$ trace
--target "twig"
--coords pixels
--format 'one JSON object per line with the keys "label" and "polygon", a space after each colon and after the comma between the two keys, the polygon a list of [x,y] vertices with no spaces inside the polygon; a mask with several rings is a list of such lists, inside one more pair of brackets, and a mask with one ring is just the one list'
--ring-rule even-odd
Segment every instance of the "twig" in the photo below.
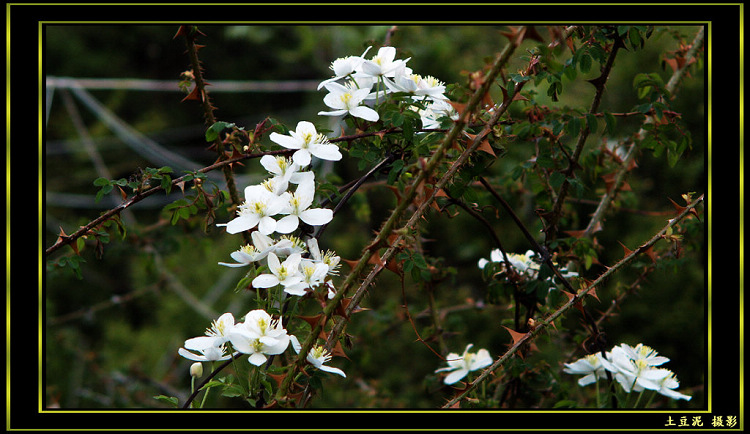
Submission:
{"label": "twig", "polygon": [[[547,241],[551,241],[556,238],[557,230],[557,226],[562,214],[562,207],[567,195],[570,184],[568,179],[572,177],[576,169],[581,154],[586,141],[590,133],[590,128],[586,122],[579,135],[577,143],[564,174],[565,176],[551,211],[545,215],[546,225],[545,232],[547,237]],[[596,91],[589,110],[588,114],[596,114],[598,110],[605,87],[606,83],[616,56],[620,48],[624,46],[622,41],[618,36],[607,59],[606,63],[602,66],[600,76],[589,82],[595,86]]]}
{"label": "twig", "polygon": [[[195,85],[195,89],[188,97],[192,96],[193,92],[197,93],[197,98],[203,108],[206,124],[210,126],[216,123],[216,119],[214,115],[215,108],[211,102],[206,87],[206,83],[203,76],[202,66],[198,57],[198,49],[203,47],[195,43],[197,36],[200,33],[195,26],[181,26],[177,34],[184,34],[188,50],[188,55],[190,59]],[[235,206],[239,206],[241,202],[236,185],[233,172],[230,165],[225,165],[222,169],[231,201]],[[221,138],[217,137],[214,141],[214,147],[220,159],[226,158],[224,152]],[[242,235],[246,243],[251,243],[251,237],[245,230]]]}

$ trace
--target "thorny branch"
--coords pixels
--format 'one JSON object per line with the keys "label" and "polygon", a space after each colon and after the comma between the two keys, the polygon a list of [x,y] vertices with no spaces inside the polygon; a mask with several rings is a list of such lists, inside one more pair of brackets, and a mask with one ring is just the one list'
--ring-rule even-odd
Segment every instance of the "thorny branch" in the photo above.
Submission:
{"label": "thorny branch", "polygon": [[[133,196],[116,207],[109,210],[79,229],[71,235],[67,235],[61,234],[56,242],[51,246],[45,250],[45,256],[49,255],[60,248],[70,244],[93,229],[116,216],[121,212],[131,206],[156,193],[164,190],[163,186],[156,186],[147,190],[138,192]],[[287,155],[292,153],[293,151],[285,149],[252,154],[247,154],[234,158],[222,161],[206,167],[197,170],[198,173],[207,173],[244,160],[250,159],[259,158],[265,155]],[[172,180],[171,185],[173,187],[177,186],[185,181],[188,176],[192,176],[192,173]]]}
{"label": "thorny branch", "polygon": [[[470,118],[479,107],[481,102],[503,67],[508,61],[511,55],[520,44],[525,34],[525,28],[519,30],[516,36],[497,57],[482,86],[474,92],[450,132],[446,135],[438,148],[430,159],[422,168],[398,205],[386,221],[373,242],[367,247],[333,299],[329,301],[323,313],[323,318],[328,320],[364,270],[373,254],[377,254],[377,249],[395,229],[397,223],[403,213],[416,196],[418,188],[437,168],[450,148],[459,136]],[[277,400],[281,401],[285,400],[295,374],[304,364],[306,355],[312,347],[325,324],[325,320],[320,320],[303,344],[296,361],[280,386],[276,395]],[[377,266],[352,297],[342,319],[335,326],[328,336],[326,348],[330,349],[363,296],[368,285],[379,271]],[[461,155],[466,157],[481,144],[483,138],[478,135],[476,141]],[[433,195],[425,201],[420,209],[424,211],[434,199]],[[386,262],[396,250],[392,246],[385,255]],[[507,109],[508,103],[503,103],[505,109],[497,111],[494,121],[497,122],[499,115]],[[419,210],[412,217],[417,219],[422,215]],[[457,170],[460,164],[457,160],[452,167]],[[436,186],[434,193],[440,189]]]}
{"label": "thorny branch", "polygon": [[[562,207],[567,195],[570,185],[568,179],[573,176],[578,165],[578,161],[590,132],[590,128],[587,123],[584,123],[574,150],[568,161],[568,167],[564,173],[565,177],[563,181],[551,211],[543,215],[546,221],[546,226],[545,231],[547,238],[547,242],[552,241],[557,237],[558,224],[562,214]],[[600,77],[589,81],[597,89],[588,112],[588,114],[597,114],[605,88],[605,85],[611,71],[616,56],[620,48],[624,46],[622,41],[619,36],[616,38],[606,62],[602,67]]]}
{"label": "thorny branch", "polygon": [[533,339],[546,328],[571,308],[582,302],[583,297],[600,285],[612,275],[628,264],[638,255],[645,252],[663,238],[668,231],[689,214],[695,212],[694,210],[704,199],[704,195],[702,195],[686,206],[675,218],[669,220],[666,225],[644,244],[624,256],[621,260],[601,274],[598,278],[585,288],[579,291],[564,304],[546,318],[537,322],[535,327],[514,342],[512,346],[490,366],[483,370],[481,374],[456,396],[442,407],[449,408],[455,405],[492,373],[507,362],[509,358],[525,344]]}

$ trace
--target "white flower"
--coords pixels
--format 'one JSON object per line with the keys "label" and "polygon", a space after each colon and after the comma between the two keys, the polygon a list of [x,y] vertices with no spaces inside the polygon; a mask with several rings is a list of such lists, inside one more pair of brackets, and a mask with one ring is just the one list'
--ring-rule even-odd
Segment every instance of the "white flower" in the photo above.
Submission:
{"label": "white flower", "polygon": [[213,361],[226,360],[232,357],[231,355],[225,353],[225,348],[223,344],[215,345],[216,341],[213,337],[205,336],[202,336],[186,340],[183,348],[178,348],[178,354],[187,359],[200,362],[205,361]]}
{"label": "white flower", "polygon": [[583,357],[572,363],[565,363],[563,371],[570,374],[585,375],[577,381],[580,386],[585,386],[594,382],[601,378],[604,378],[606,374],[605,369],[601,361],[601,353],[596,353]]}
{"label": "white flower", "polygon": [[258,230],[261,234],[268,235],[274,232],[276,227],[276,221],[271,217],[277,214],[283,209],[286,199],[285,195],[279,196],[269,191],[262,185],[253,185],[245,188],[245,202],[239,206],[237,211],[238,217],[225,224],[217,224],[217,226],[226,226],[228,233],[233,234],[245,231],[254,228],[257,224]]}
{"label": "white flower", "polygon": [[[268,251],[264,252],[259,250],[253,245],[247,244],[249,245],[244,245],[238,250],[231,253],[229,256],[237,262],[235,263],[220,262],[217,264],[229,267],[241,267],[246,266],[267,256]],[[258,233],[256,230],[253,234]]]}
{"label": "white flower", "polygon": [[218,319],[213,321],[210,328],[207,328],[204,336],[197,337],[186,340],[184,344],[184,348],[179,348],[178,353],[184,357],[196,361],[208,361],[225,360],[231,357],[229,354],[225,354],[224,344],[229,340],[228,334],[235,326],[234,316],[230,313],[224,313]]}
{"label": "white flower", "polygon": [[249,354],[249,362],[258,367],[267,361],[266,355],[274,355],[281,354],[289,345],[291,338],[281,324],[281,319],[274,320],[265,310],[258,309],[249,312],[245,317],[245,321],[233,328],[229,335],[229,339],[235,349],[244,354]]}
{"label": "white flower", "polygon": [[338,80],[357,72],[364,61],[364,57],[372,47],[370,45],[362,54],[361,56],[349,56],[337,59],[333,61],[330,67],[334,73],[334,77],[323,81],[319,85],[317,89],[319,90],[328,83]]}
{"label": "white flower", "polygon": [[234,316],[227,312],[211,323],[211,327],[206,329],[206,335],[186,340],[184,346],[176,351],[184,358],[201,362],[230,359],[231,355],[225,353],[224,345],[229,339],[229,334],[234,328]]}
{"label": "white flower", "polygon": [[312,123],[305,121],[300,121],[297,125],[295,131],[290,131],[288,136],[279,134],[274,132],[270,134],[269,139],[285,148],[298,150],[292,156],[293,161],[300,167],[304,167],[310,164],[311,160],[311,156],[326,160],[337,161],[342,158],[339,148],[335,144],[331,144],[323,134],[318,134],[316,128]]}
{"label": "white flower", "polygon": [[622,345],[613,348],[611,352],[611,357],[609,360],[601,359],[601,362],[607,370],[613,373],[615,378],[622,387],[625,392],[630,393],[631,390],[638,392],[644,389],[657,390],[661,390],[661,383],[671,373],[665,369],[654,368],[654,363],[658,364],[665,363],[659,359],[649,359],[645,357],[632,358],[633,353],[625,350]]}
{"label": "white flower", "polygon": [[370,91],[370,87],[353,88],[353,86],[347,87],[337,83],[332,82],[325,85],[329,92],[324,98],[324,103],[334,111],[320,111],[317,115],[334,116],[338,116],[347,114],[369,121],[374,122],[379,119],[378,113],[374,110],[361,104],[363,100],[367,97]]}
{"label": "white flower", "polygon": [[321,208],[308,209],[313,202],[315,191],[315,186],[313,181],[300,183],[294,193],[289,195],[284,209],[280,211],[280,214],[289,214],[277,221],[276,231],[280,233],[290,233],[298,228],[300,219],[307,224],[314,226],[324,225],[330,222],[333,216],[333,211],[329,209]]}
{"label": "white flower", "polygon": [[315,263],[308,259],[303,259],[300,263],[300,271],[302,278],[301,282],[284,287],[284,291],[292,295],[302,296],[306,294],[306,289],[315,287],[323,283],[328,271],[328,265],[321,262],[319,263]]}
{"label": "white flower", "polygon": [[385,46],[379,49],[377,54],[369,60],[365,60],[362,64],[362,73],[375,77],[394,77],[396,69],[406,63],[410,59],[400,60],[395,60],[396,52],[395,47]]}
{"label": "white flower", "polygon": [[[665,377],[660,382],[661,387],[657,392],[663,395],[675,400],[679,399],[690,400],[691,396],[683,394],[674,390],[679,387],[679,382],[676,377],[675,374],[669,371],[669,375]],[[657,369],[663,369],[662,367]]]}
{"label": "white flower", "polygon": [[329,250],[322,254],[319,248],[318,243],[316,238],[311,238],[306,241],[313,261],[325,263],[328,267],[328,274],[337,276],[340,265],[340,257],[335,254],[334,252]]}
{"label": "white flower", "polygon": [[228,334],[235,326],[235,319],[231,313],[223,313],[218,319],[213,321],[210,328],[207,328],[205,332],[206,336],[213,337],[217,344],[222,344],[228,341]]}
{"label": "white flower", "polygon": [[297,253],[301,254],[307,251],[305,243],[301,239],[291,235],[282,235],[279,240],[275,242],[272,251],[279,257],[287,257],[293,254]]}
{"label": "white flower", "polygon": [[299,264],[301,260],[301,254],[297,253],[291,254],[282,264],[274,253],[268,253],[268,266],[272,274],[262,274],[256,277],[252,282],[252,286],[258,288],[269,288],[280,284],[286,287],[300,282],[303,279],[299,272]]}
{"label": "white flower", "polygon": [[432,129],[441,128],[440,119],[443,117],[447,117],[453,120],[458,120],[458,114],[452,106],[446,100],[440,99],[435,99],[424,109],[418,110],[423,124],[423,128],[428,129]]}
{"label": "white flower", "polygon": [[327,362],[331,359],[331,355],[323,346],[317,345],[311,349],[305,359],[316,368],[323,371],[332,373],[346,377],[345,373],[341,369],[324,365]]}
{"label": "white flower", "polygon": [[399,74],[398,71],[392,80],[386,78],[385,83],[392,92],[403,92],[411,94],[417,97],[426,97],[432,100],[445,100],[448,98],[444,96],[445,86],[442,82],[431,76],[422,77],[420,74],[406,73]]}
{"label": "white flower", "polygon": [[261,165],[271,174],[275,176],[272,178],[274,185],[274,189],[280,191],[285,191],[288,187],[288,182],[299,183],[299,180],[304,178],[310,175],[302,175],[302,173],[314,173],[312,172],[298,172],[300,166],[291,159],[281,156],[264,155],[260,160]]}
{"label": "white flower", "polygon": [[434,372],[453,371],[444,378],[444,383],[449,385],[455,383],[465,377],[471,371],[477,370],[491,365],[493,361],[489,353],[486,349],[481,349],[476,353],[470,353],[469,350],[474,344],[468,344],[462,356],[455,353],[449,353],[447,357],[448,367],[438,369]]}
{"label": "white flower", "polygon": [[[525,276],[530,279],[536,279],[540,270],[541,264],[536,259],[536,253],[529,249],[525,254],[507,253],[508,261],[513,268],[517,273]],[[479,268],[483,269],[491,262],[496,262],[501,263],[502,267],[501,272],[505,272],[505,259],[499,249],[494,249],[491,252],[489,261],[483,258],[478,261]],[[578,276],[577,272],[570,272],[565,268],[560,268],[559,271],[564,278],[568,278]],[[547,280],[554,283],[554,279],[551,275]],[[558,266],[554,262],[553,265]]]}
{"label": "white flower", "polygon": [[[532,250],[528,250],[524,255],[513,253],[507,253],[508,260],[513,268],[520,274],[526,274],[531,278],[535,278],[541,265],[533,260],[535,254]],[[505,259],[500,249],[493,249],[490,254],[490,261],[483,258],[478,262],[479,267],[483,269],[489,262],[497,262],[503,264],[505,267]]]}
{"label": "white flower", "polygon": [[633,360],[643,360],[650,366],[659,366],[669,361],[669,358],[663,356],[659,356],[657,352],[650,347],[639,343],[634,348],[624,343],[619,346],[625,354]]}

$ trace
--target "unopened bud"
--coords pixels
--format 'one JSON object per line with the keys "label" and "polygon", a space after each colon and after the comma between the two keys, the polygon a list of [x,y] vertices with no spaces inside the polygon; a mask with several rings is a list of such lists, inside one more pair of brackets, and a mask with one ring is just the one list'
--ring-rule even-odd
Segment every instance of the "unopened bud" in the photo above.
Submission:
{"label": "unopened bud", "polygon": [[203,370],[202,363],[198,362],[194,362],[190,367],[190,375],[193,377],[198,378],[202,376],[203,374]]}

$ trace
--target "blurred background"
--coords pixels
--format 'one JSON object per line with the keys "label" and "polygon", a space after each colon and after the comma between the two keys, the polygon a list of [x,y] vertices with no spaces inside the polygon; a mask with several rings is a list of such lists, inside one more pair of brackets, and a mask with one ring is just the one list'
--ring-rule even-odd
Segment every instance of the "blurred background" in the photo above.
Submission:
{"label": "blurred background", "polygon": [[[185,339],[200,335],[224,311],[241,318],[253,305],[254,293],[234,291],[245,270],[218,266],[242,241],[212,226],[205,233],[199,220],[171,225],[163,207],[183,196],[178,189],[169,195],[157,194],[128,209],[121,217],[127,231],[124,241],[114,231],[100,258],[93,243],[81,249],[80,276],[53,264],[74,255],[69,247],[50,255],[45,280],[45,406],[65,408],[145,408],[165,406],[152,397],[161,394],[185,399],[190,393],[189,362],[176,354]],[[142,168],[170,166],[177,175],[212,164],[217,156],[207,149],[202,111],[198,104],[181,101],[180,74],[190,68],[183,38],[173,38],[179,26],[143,25],[46,25],[45,40],[46,109],[44,238],[46,247],[53,245],[62,227],[68,235],[121,201],[115,194],[96,202],[95,178],[133,178]],[[218,119],[251,129],[269,115],[292,129],[300,119],[326,125],[317,112],[325,109],[317,84],[331,75],[329,66],[335,58],[361,54],[368,45],[382,45],[390,26],[205,26],[197,43],[205,45],[199,53]],[[329,375],[311,406],[325,408],[436,408],[450,396],[433,372],[444,365],[417,337],[404,313],[401,283],[392,273],[383,273],[362,304],[370,310],[356,315],[347,330],[352,342],[347,359],[337,357],[330,363],[345,370],[347,379]],[[645,343],[671,359],[669,365],[693,400],[674,405],[701,408],[706,362],[705,235],[701,226],[692,232],[680,259],[658,267],[616,313],[602,325],[611,345]],[[674,168],[663,157],[643,152],[628,180],[632,190],[622,197],[626,211],[610,215],[598,236],[600,262],[610,266],[624,255],[619,241],[633,250],[652,236],[675,211],[668,198],[682,205],[681,193],[705,193],[705,94],[702,69],[683,81],[673,106],[694,142]],[[465,214],[451,218],[433,213],[425,227],[424,252],[452,271],[450,278],[434,289],[444,320],[448,350],[461,353],[468,342],[499,357],[511,342],[501,324],[512,316],[507,306],[485,303],[486,286],[476,265],[494,247],[484,231]],[[434,26],[399,26],[390,40],[415,73],[434,76],[448,84],[467,84],[468,73],[482,69],[506,43],[502,26]],[[692,40],[696,27],[657,28],[642,50],[619,52],[600,110],[629,113],[639,102],[632,83],[636,73],[658,73],[667,80],[672,70],[663,64],[662,54]],[[335,250],[342,258],[355,260],[396,203],[392,192],[376,185],[359,191],[321,238],[321,248]],[[561,365],[583,355],[573,337],[581,319],[573,310],[566,315],[567,330],[541,337],[528,364],[549,371],[545,385],[527,381],[528,400],[549,408],[559,400],[581,398],[574,376],[561,373]],[[565,80],[560,102],[545,100],[543,83],[537,99],[549,106],[588,109],[595,89],[584,80],[598,76],[596,63],[589,74]],[[587,301],[593,312],[606,310],[617,291],[631,284],[647,263],[647,257],[611,278],[597,293],[601,302]],[[510,172],[535,154],[534,143],[505,143],[506,154],[491,167],[490,179]],[[426,292],[407,277],[404,292],[419,332],[429,335]],[[510,221],[493,219],[507,251],[523,253],[531,247]],[[361,176],[356,162],[346,156],[327,177],[337,186]],[[266,174],[252,159],[236,170],[240,190]],[[592,189],[573,205],[582,217],[592,213],[601,190]],[[513,200],[531,229],[542,228],[521,194]],[[618,120],[618,139],[637,131],[643,118]],[[510,73],[526,64],[522,57],[537,43],[529,40],[517,52]],[[243,404],[212,395],[206,406],[226,408]],[[587,153],[608,139],[600,131],[587,141]],[[595,265],[581,274],[592,280],[604,269]],[[217,211],[216,222],[227,222],[232,216],[224,209]],[[492,93],[497,101],[501,91],[494,86]],[[224,189],[220,176],[213,181]]]}

